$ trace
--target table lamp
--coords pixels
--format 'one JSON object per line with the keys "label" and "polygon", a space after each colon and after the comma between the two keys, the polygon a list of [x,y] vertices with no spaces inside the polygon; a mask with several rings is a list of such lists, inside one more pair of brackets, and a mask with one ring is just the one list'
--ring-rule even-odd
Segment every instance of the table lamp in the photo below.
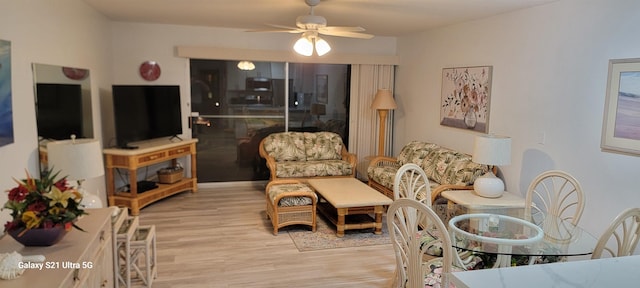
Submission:
{"label": "table lamp", "polygon": [[392,95],[391,91],[387,89],[379,89],[376,94],[371,106],[371,108],[377,110],[380,118],[379,137],[378,152],[378,156],[384,155],[384,145],[386,122],[386,118],[389,110],[397,109],[397,106]]}
{"label": "table lamp", "polygon": [[496,198],[501,196],[504,191],[504,182],[493,173],[493,166],[510,164],[511,156],[511,138],[502,136],[492,135],[481,135],[475,137],[474,147],[472,161],[479,164],[489,165],[489,171],[485,174],[477,178],[474,182],[474,190],[479,196],[491,198]]}
{"label": "table lamp", "polygon": [[101,199],[98,195],[86,191],[82,186],[82,182],[88,179],[98,177],[104,175],[104,168],[102,150],[99,141],[92,139],[76,139],[73,134],[70,140],[55,141],[47,143],[47,151],[49,167],[54,173],[60,171],[60,176],[65,176],[69,179],[77,181],[78,185],[77,189],[83,195],[83,199],[81,203],[86,208],[99,208],[103,207],[103,203]]}

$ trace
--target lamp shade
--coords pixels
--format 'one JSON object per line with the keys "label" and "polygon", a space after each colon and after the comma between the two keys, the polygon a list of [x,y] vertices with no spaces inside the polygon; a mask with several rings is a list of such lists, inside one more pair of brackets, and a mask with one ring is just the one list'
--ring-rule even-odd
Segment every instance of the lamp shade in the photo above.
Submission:
{"label": "lamp shade", "polygon": [[313,53],[313,44],[311,40],[307,37],[303,35],[302,37],[295,42],[294,47],[293,47],[295,52],[304,56],[311,56]]}
{"label": "lamp shade", "polygon": [[511,138],[502,136],[492,135],[480,135],[475,138],[472,161],[476,163],[488,165],[493,165],[497,166],[510,164],[511,158]]}
{"label": "lamp shade", "polygon": [[49,142],[47,145],[47,154],[49,166],[54,172],[59,171],[61,176],[66,176],[71,180],[84,180],[97,177],[104,175],[104,167],[102,150],[99,141],[92,139],[73,139],[68,140]]}
{"label": "lamp shade", "polygon": [[390,110],[398,108],[390,90],[386,89],[379,89],[376,94],[371,106],[372,109],[381,110]]}
{"label": "lamp shade", "polygon": [[331,48],[328,42],[325,40],[319,37],[318,36],[315,40],[315,49],[318,56],[322,56],[329,52],[330,52]]}

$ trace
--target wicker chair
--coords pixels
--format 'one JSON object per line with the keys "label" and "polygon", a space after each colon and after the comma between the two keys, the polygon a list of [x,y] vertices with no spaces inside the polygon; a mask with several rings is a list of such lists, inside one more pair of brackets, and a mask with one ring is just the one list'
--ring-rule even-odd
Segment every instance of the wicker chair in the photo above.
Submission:
{"label": "wicker chair", "polygon": [[[449,287],[449,273],[453,271],[462,271],[463,264],[454,258],[451,240],[444,224],[436,214],[427,205],[412,199],[397,199],[390,206],[387,212],[387,224],[396,260],[396,269],[393,287],[417,288],[428,287]],[[440,238],[443,243],[443,256],[427,262],[422,261],[427,249],[421,245],[420,238],[413,235],[421,233],[421,226],[425,221],[439,231]]]}
{"label": "wicker chair", "polygon": [[[578,223],[584,210],[585,200],[583,191],[578,181],[572,176],[564,171],[556,170],[551,170],[542,173],[535,178],[528,188],[525,199],[525,219],[529,220],[536,224],[540,224],[541,220],[536,217],[537,213],[542,212],[554,215],[574,225]],[[532,256],[529,260],[529,264],[538,263],[560,262],[567,261],[567,257],[555,257],[541,256],[543,257]]]}
{"label": "wicker chair", "polygon": [[[525,199],[525,217],[533,217],[536,212],[542,211],[559,217],[566,221],[570,221],[573,225],[577,225],[582,215],[585,203],[584,193],[578,181],[572,176],[565,172],[557,170],[551,170],[542,173],[535,178],[530,185],[527,191]],[[528,220],[535,220],[535,218],[531,218]]]}
{"label": "wicker chair", "polygon": [[[428,207],[432,209],[431,196],[431,189],[428,183],[428,179],[423,169],[419,166],[412,163],[408,163],[399,168],[394,180],[394,199],[401,199],[403,198],[412,199],[424,204]],[[420,237],[421,248],[426,248],[423,261],[430,261],[436,257],[442,257],[443,252],[440,231],[431,225],[427,218],[420,226],[421,230]],[[456,251],[452,255],[457,258],[454,260],[462,262],[462,257],[465,257],[466,264],[464,269],[472,269],[482,260],[468,251]],[[447,218],[446,211],[433,211],[436,213],[441,220]],[[442,216],[437,213],[442,212]]]}
{"label": "wicker chair", "polygon": [[430,207],[431,205],[431,191],[427,177],[423,169],[419,166],[412,163],[408,163],[399,168],[394,180],[393,193],[393,199],[407,198],[419,201]]}
{"label": "wicker chair", "polygon": [[[612,222],[606,231],[601,235],[592,255],[592,259],[597,259],[602,257],[605,251],[609,257],[629,256],[633,254],[638,244],[640,237],[640,208],[629,208],[620,213]],[[613,246],[608,246],[609,242],[612,242],[616,244],[615,249],[611,248]],[[616,241],[609,241],[613,239]]]}
{"label": "wicker chair", "polygon": [[267,215],[271,220],[273,227],[273,234],[277,236],[279,228],[298,224],[311,226],[313,232],[316,232],[316,216],[317,196],[313,190],[305,184],[297,180],[274,180],[267,184],[265,191],[266,199],[266,211]]}
{"label": "wicker chair", "polygon": [[342,139],[338,134],[331,132],[283,132],[269,134],[260,142],[259,149],[260,156],[264,158],[270,173],[270,180],[288,179],[307,180],[313,178],[341,178],[355,177],[356,169],[356,155],[347,151]]}

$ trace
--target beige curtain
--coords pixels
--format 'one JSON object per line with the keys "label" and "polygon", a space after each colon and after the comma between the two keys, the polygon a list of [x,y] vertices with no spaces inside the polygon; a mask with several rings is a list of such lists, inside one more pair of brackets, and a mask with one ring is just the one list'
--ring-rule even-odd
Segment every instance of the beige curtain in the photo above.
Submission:
{"label": "beige curtain", "polygon": [[[357,177],[362,180],[367,180],[367,167],[372,157],[377,154],[377,149],[379,125],[378,111],[371,109],[371,104],[378,89],[385,88],[394,91],[394,85],[395,65],[371,65],[359,64],[351,66],[351,81],[349,121],[349,151],[356,154],[358,159],[357,166]],[[385,137],[385,155],[390,156],[393,147],[391,147],[393,131],[393,111],[389,111],[387,118]]]}

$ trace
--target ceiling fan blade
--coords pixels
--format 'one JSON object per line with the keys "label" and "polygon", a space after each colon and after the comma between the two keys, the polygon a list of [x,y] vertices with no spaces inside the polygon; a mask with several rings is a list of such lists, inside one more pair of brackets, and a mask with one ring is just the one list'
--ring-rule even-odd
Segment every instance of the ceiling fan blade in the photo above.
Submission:
{"label": "ceiling fan blade", "polygon": [[302,33],[306,31],[296,27],[274,24],[267,24],[267,25],[277,29],[271,29],[267,28],[263,29],[255,29],[245,31],[247,32],[273,32],[280,33],[278,32],[293,33]]}
{"label": "ceiling fan blade", "polygon": [[351,38],[366,39],[370,39],[374,37],[374,35],[370,34],[354,32],[343,31],[319,30],[318,32],[321,34],[332,36],[345,37]]}
{"label": "ceiling fan blade", "polygon": [[252,30],[247,30],[244,32],[257,32],[276,33],[300,33],[305,32],[301,30],[283,29],[254,29]]}
{"label": "ceiling fan blade", "polygon": [[364,28],[360,27],[337,26],[327,26],[325,27],[321,27],[317,30],[321,31],[338,32],[364,32],[365,30]]}
{"label": "ceiling fan blade", "polygon": [[300,28],[299,27],[291,26],[282,25],[276,24],[265,24],[267,25],[276,28],[286,29],[293,30],[300,30]]}

